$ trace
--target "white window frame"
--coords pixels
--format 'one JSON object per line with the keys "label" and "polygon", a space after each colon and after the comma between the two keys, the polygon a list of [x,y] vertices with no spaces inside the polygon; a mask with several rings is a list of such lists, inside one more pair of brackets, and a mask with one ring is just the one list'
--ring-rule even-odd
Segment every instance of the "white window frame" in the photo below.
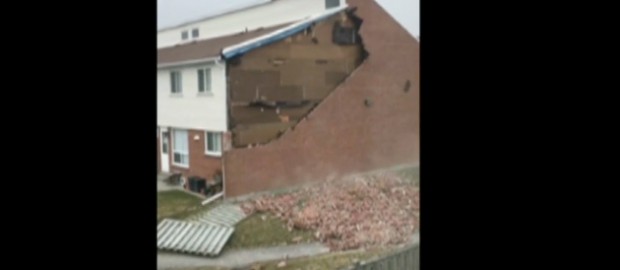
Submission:
{"label": "white window frame", "polygon": [[[189,168],[190,159],[189,152],[189,143],[190,143],[188,130],[178,129],[172,129],[171,132],[172,138],[169,143],[173,147],[168,147],[173,149],[172,150],[172,164],[175,166],[185,168]],[[185,151],[178,151],[176,148],[176,142],[175,144],[177,134],[175,133],[178,131],[185,131],[187,143],[187,150]],[[187,164],[179,163],[176,162],[175,158],[175,154],[177,154],[178,153],[181,155],[186,155]]]}
{"label": "white window frame", "polygon": [[[223,145],[222,138],[222,133],[220,132],[205,131],[204,137],[205,139],[205,154],[211,156],[216,156],[218,157],[222,155],[222,143]],[[207,148],[209,148],[209,141],[208,143],[209,137],[209,133],[213,134],[217,134],[219,137],[219,151],[211,151]]]}
{"label": "white window frame", "polygon": [[[207,95],[211,95],[213,94],[212,87],[212,69],[209,67],[202,67],[204,68],[199,68],[198,71],[199,73],[203,74],[203,84],[205,88],[203,92],[200,89],[200,75],[197,75],[198,85],[197,85],[199,95],[200,94]],[[205,71],[208,71],[209,77],[208,81],[206,80],[207,76],[207,72]]]}
{"label": "white window frame", "polygon": [[[183,93],[182,80],[182,72],[179,70],[174,70],[170,71],[170,78],[171,94],[176,95],[180,95]],[[175,86],[177,87],[178,92],[174,92],[175,88],[172,83],[173,81],[174,74],[178,74]]]}

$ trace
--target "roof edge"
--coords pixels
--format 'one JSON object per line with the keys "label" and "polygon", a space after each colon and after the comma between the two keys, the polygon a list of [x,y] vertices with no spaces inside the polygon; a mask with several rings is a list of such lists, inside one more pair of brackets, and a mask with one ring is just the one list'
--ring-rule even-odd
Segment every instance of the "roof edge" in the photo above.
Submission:
{"label": "roof edge", "polygon": [[217,57],[212,57],[199,59],[182,61],[173,62],[158,64],[157,67],[158,69],[162,68],[166,68],[180,66],[186,65],[199,64],[209,62],[214,62],[222,59],[219,56]]}
{"label": "roof edge", "polygon": [[239,55],[268,44],[281,40],[301,31],[309,26],[313,23],[327,18],[349,8],[350,7],[346,4],[342,6],[322,13],[316,14],[306,17],[307,18],[283,28],[256,38],[245,41],[241,43],[223,48],[221,55],[225,59]]}

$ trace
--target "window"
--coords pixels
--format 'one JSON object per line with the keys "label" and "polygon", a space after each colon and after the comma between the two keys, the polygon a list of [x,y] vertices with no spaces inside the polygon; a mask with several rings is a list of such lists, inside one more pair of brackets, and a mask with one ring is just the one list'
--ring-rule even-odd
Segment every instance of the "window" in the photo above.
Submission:
{"label": "window", "polygon": [[174,93],[182,93],[182,89],[181,84],[182,86],[182,80],[181,73],[178,71],[173,71],[170,73],[171,81],[171,92]]}
{"label": "window", "polygon": [[182,31],[181,36],[182,36],[182,40],[187,40],[188,38],[188,31]]}
{"label": "window", "polygon": [[193,29],[192,30],[192,38],[198,38],[199,34],[199,29],[197,28]]}
{"label": "window", "polygon": [[203,68],[205,69],[199,69],[198,72],[198,85],[199,93],[202,93],[211,92],[211,69],[207,68]]}
{"label": "window", "polygon": [[325,0],[325,5],[326,9],[337,7],[340,5],[339,0]]}
{"label": "window", "polygon": [[206,143],[206,154],[210,155],[219,156],[221,155],[221,133],[210,132],[206,132],[206,137],[205,135]]}
{"label": "window", "polygon": [[176,128],[173,132],[173,164],[178,165],[185,167],[189,167],[189,161],[188,138],[188,134],[186,130],[176,130]]}

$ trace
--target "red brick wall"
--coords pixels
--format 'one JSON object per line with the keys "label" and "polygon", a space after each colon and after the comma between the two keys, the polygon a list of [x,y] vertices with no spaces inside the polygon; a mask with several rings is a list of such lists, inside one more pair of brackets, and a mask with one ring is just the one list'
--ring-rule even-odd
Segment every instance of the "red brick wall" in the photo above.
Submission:
{"label": "red brick wall", "polygon": [[[419,162],[419,43],[373,1],[349,1],[350,5],[359,7],[356,14],[364,20],[360,31],[369,57],[353,74],[292,130],[267,145],[249,149],[234,149],[225,153],[225,196],[232,197],[254,192],[300,184],[310,181],[320,181],[329,177],[373,170],[392,166]],[[412,85],[407,93],[403,90],[408,79]],[[372,102],[370,107],[363,105],[366,98]]]}
{"label": "red brick wall", "polygon": [[[170,155],[170,171],[174,173],[182,173],[185,177],[196,176],[202,177],[208,179],[212,179],[217,170],[221,170],[221,157],[206,156],[205,151],[205,132],[201,130],[188,130],[189,156],[189,168],[184,168],[176,166],[172,164],[173,158],[172,152],[173,149],[171,144]],[[198,140],[193,139],[197,134]]]}

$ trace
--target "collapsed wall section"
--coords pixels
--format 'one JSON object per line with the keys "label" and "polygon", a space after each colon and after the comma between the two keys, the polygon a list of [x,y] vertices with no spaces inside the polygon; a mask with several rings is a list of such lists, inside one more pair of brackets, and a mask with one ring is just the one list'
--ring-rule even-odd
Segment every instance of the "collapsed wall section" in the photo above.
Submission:
{"label": "collapsed wall section", "polygon": [[364,50],[358,35],[358,26],[346,10],[322,20],[314,22],[302,31],[277,42],[253,50],[241,56],[237,56],[227,61],[228,86],[230,115],[229,122],[232,133],[234,147],[251,147],[271,142],[293,127],[355,70],[363,60]]}
{"label": "collapsed wall section", "polygon": [[268,144],[250,148],[234,148],[224,153],[225,187],[225,196],[232,197],[260,191],[291,186],[313,181],[320,181],[336,176],[367,171],[403,164],[419,163],[419,45],[414,38],[373,1],[349,1],[350,5],[357,7],[356,15],[363,20],[360,31],[368,57],[359,67],[290,130]]}

